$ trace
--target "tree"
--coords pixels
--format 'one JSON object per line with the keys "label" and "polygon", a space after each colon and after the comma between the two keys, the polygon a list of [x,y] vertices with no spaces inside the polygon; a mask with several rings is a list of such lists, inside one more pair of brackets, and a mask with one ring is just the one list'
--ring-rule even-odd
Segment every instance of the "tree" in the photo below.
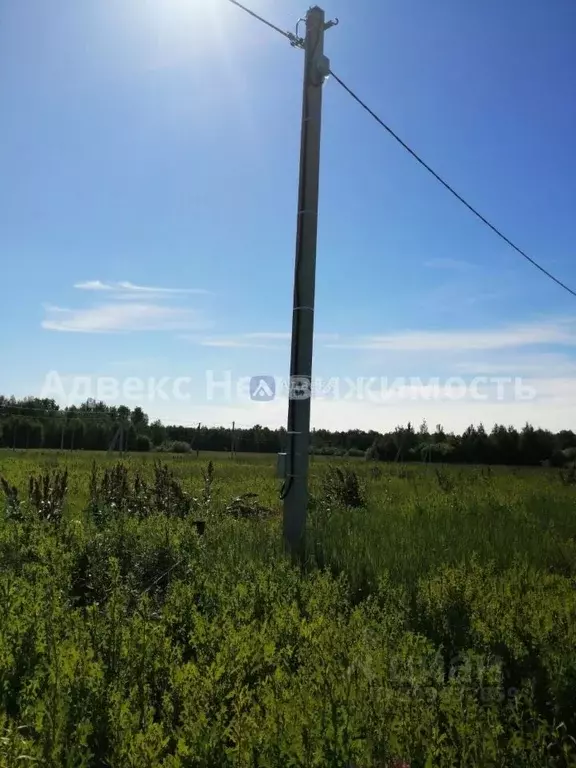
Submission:
{"label": "tree", "polygon": [[150,439],[147,435],[141,434],[137,434],[136,439],[135,450],[141,452],[149,452],[152,448],[152,444]]}
{"label": "tree", "polygon": [[133,410],[131,414],[131,421],[137,431],[140,431],[144,428],[148,426],[148,417],[141,407],[137,406]]}
{"label": "tree", "polygon": [[[177,425],[164,426],[158,419],[150,423],[147,415],[141,407],[113,406],[90,398],[80,405],[61,408],[53,399],[28,397],[21,399],[0,395],[0,446],[7,448],[28,448],[108,450],[121,424],[123,432],[123,447],[128,450],[149,450],[151,445],[158,447],[172,444],[201,445],[204,450],[223,451],[230,449],[230,426],[213,428]],[[544,463],[560,466],[565,461],[573,461],[576,454],[576,432],[566,428],[555,434],[526,424],[520,432],[513,428],[495,424],[489,436],[482,424],[469,426],[460,436],[446,432],[440,423],[431,435],[425,418],[416,432],[411,422],[387,432],[376,431],[316,429],[312,433],[312,452],[334,455],[353,455],[357,450],[382,461],[430,460],[477,463],[538,465]],[[236,437],[247,450],[270,453],[286,449],[286,430],[282,428],[273,430],[257,424],[250,428],[236,430]]]}
{"label": "tree", "polygon": [[153,445],[158,446],[165,442],[166,438],[166,428],[162,424],[160,420],[155,420],[150,426],[150,437],[152,441]]}

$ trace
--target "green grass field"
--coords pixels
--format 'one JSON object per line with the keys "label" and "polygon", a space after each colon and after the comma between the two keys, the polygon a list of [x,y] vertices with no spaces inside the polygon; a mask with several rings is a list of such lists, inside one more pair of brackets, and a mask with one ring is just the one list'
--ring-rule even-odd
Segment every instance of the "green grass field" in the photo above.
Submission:
{"label": "green grass field", "polygon": [[[155,766],[196,768],[297,766],[462,768],[576,766],[576,485],[557,471],[393,465],[313,459],[306,563],[296,567],[282,552],[279,488],[273,456],[161,456],[165,469],[154,467],[159,455],[134,454],[121,460],[104,454],[0,451],[0,506],[0,766],[18,766],[31,761],[47,766]],[[344,476],[327,475],[334,464]],[[207,524],[202,536],[194,522]]]}

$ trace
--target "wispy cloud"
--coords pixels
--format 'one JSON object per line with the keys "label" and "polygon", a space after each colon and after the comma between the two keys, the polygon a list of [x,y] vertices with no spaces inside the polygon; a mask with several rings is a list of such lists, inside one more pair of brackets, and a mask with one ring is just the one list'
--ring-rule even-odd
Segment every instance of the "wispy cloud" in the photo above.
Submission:
{"label": "wispy cloud", "polygon": [[[382,350],[403,353],[443,352],[452,353],[508,350],[543,345],[576,346],[576,319],[561,319],[513,325],[496,328],[465,330],[407,330],[389,334],[350,336],[337,333],[315,333],[314,342],[328,349],[355,350]],[[286,348],[291,338],[291,332],[248,332],[250,333],[209,336],[184,334],[181,338],[205,347],[272,349]]]}
{"label": "wispy cloud", "polygon": [[[291,340],[291,332],[255,332],[243,334],[243,337],[249,339],[259,339],[282,340]],[[314,339],[318,341],[337,341],[341,336],[337,333],[325,333],[319,332],[314,334]]]}
{"label": "wispy cloud", "polygon": [[248,339],[257,339],[280,340],[288,340],[291,338],[291,334],[288,332],[254,332],[250,333],[243,334],[243,338]]}
{"label": "wispy cloud", "polygon": [[76,289],[95,292],[107,292],[114,295],[114,298],[125,299],[125,298],[162,297],[166,297],[182,295],[190,295],[209,294],[210,292],[204,289],[188,288],[170,288],[155,286],[150,286],[138,285],[128,281],[112,282],[103,282],[99,280],[92,280],[76,283],[74,286]]}
{"label": "wispy cloud", "polygon": [[140,358],[128,358],[120,360],[113,360],[108,363],[108,367],[116,369],[119,368],[137,369],[158,367],[162,365],[167,365],[167,361],[166,358],[158,357],[142,357]]}
{"label": "wispy cloud", "polygon": [[[219,337],[202,337],[186,335],[181,337],[205,347],[266,349],[284,349],[289,343],[291,339],[291,332],[251,332],[249,333],[223,336]],[[314,338],[316,342],[326,341],[336,341],[340,338],[338,334],[322,333],[314,334]]]}
{"label": "wispy cloud", "polygon": [[328,348],[340,349],[375,350],[391,350],[405,352],[427,352],[431,351],[456,352],[486,350],[495,350],[548,344],[569,345],[576,345],[575,325],[564,322],[520,325],[488,330],[426,331],[409,331],[386,335],[365,336],[339,342],[325,344]]}
{"label": "wispy cloud", "polygon": [[224,338],[220,339],[214,338],[216,339],[203,339],[199,341],[200,345],[205,347],[232,348],[270,349],[278,349],[283,348],[279,345],[269,344],[231,339]]}
{"label": "wispy cloud", "polygon": [[111,286],[103,283],[99,280],[92,280],[78,283],[74,285],[74,288],[83,290],[94,291],[107,291],[112,290]]}
{"label": "wispy cloud", "polygon": [[506,349],[501,355],[490,355],[487,359],[465,360],[454,364],[454,370],[467,375],[473,375],[496,376],[501,375],[531,377],[555,379],[569,377],[576,378],[576,360],[568,354],[542,352],[530,354],[515,354]]}
{"label": "wispy cloud", "polygon": [[149,331],[204,330],[208,327],[201,313],[193,309],[170,307],[151,304],[132,303],[128,304],[116,303],[109,303],[90,308],[80,309],[71,309],[54,306],[45,306],[46,316],[42,323],[42,328],[54,331],[88,333],[103,333]]}

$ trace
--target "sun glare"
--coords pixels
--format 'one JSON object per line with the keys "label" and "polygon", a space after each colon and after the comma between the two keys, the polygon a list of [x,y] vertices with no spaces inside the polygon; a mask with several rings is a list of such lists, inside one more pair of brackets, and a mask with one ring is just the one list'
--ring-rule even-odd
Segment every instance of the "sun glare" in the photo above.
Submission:
{"label": "sun glare", "polygon": [[141,8],[141,19],[148,27],[155,41],[157,63],[161,66],[193,59],[201,53],[205,54],[208,48],[229,49],[231,42],[230,30],[234,28],[234,17],[224,0],[145,0]]}
{"label": "sun glare", "polygon": [[222,16],[222,3],[218,0],[153,0],[147,4],[152,7],[154,15],[158,18],[162,19],[162,23],[187,23],[191,21],[195,21],[199,23],[204,23],[209,19],[215,19]]}
{"label": "sun glare", "polygon": [[[210,100],[227,104],[228,112],[232,109],[231,102],[235,104],[237,119],[250,120],[249,115],[244,113],[247,103],[245,97],[247,89],[245,66],[239,66],[239,55],[246,43],[244,37],[238,35],[242,17],[238,10],[225,0],[133,0],[133,8],[137,8],[137,18],[131,20],[143,31],[141,52],[145,59],[146,71],[167,75],[171,72],[179,72],[187,78],[187,88],[197,87],[199,92],[211,93]],[[226,95],[214,96],[211,84],[215,81],[219,82],[219,88],[226,90]],[[174,80],[174,87],[179,87],[178,80]]]}

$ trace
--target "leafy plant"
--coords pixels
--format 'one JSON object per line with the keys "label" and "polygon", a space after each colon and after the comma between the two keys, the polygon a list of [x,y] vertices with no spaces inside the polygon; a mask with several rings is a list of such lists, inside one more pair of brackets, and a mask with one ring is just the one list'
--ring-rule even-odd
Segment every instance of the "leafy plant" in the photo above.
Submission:
{"label": "leafy plant", "polygon": [[68,489],[68,471],[65,469],[61,471],[56,469],[53,473],[46,473],[40,476],[30,476],[29,481],[29,488],[28,493],[30,505],[39,515],[43,519],[56,523],[60,522]]}
{"label": "leafy plant", "polygon": [[[44,766],[186,768],[301,768],[455,768],[575,768],[576,708],[576,526],[573,487],[559,483],[555,470],[495,469],[489,479],[474,469],[450,470],[452,492],[445,492],[430,467],[381,466],[382,473],[373,476],[371,463],[342,460],[335,470],[314,459],[306,563],[295,567],[283,551],[276,481],[270,460],[239,454],[235,462],[216,458],[198,474],[194,458],[173,456],[158,464],[154,455],[130,456],[120,464],[105,455],[67,454],[53,467],[50,454],[0,454],[3,494],[22,514],[0,518],[0,765],[9,768],[36,762]],[[54,526],[38,510],[59,498],[53,481],[36,483],[28,499],[29,478],[67,469],[65,513]],[[203,537],[197,536],[198,517],[207,519]]]}
{"label": "leafy plant", "polygon": [[22,518],[21,502],[20,502],[18,489],[9,483],[4,477],[0,476],[0,486],[1,486],[5,497],[7,517],[17,520],[21,520]]}
{"label": "leafy plant", "polygon": [[452,475],[444,468],[437,467],[435,470],[435,475],[439,486],[445,493],[449,493],[453,491],[455,487],[455,482]]}
{"label": "leafy plant", "polygon": [[205,469],[202,469],[202,474],[204,485],[202,493],[202,505],[207,509],[211,506],[214,480],[214,465],[212,461],[209,461]]}
{"label": "leafy plant", "polygon": [[576,463],[571,466],[565,470],[559,470],[559,476],[561,481],[563,485],[567,486],[571,486],[576,485]]}
{"label": "leafy plant", "polygon": [[332,466],[328,470],[324,479],[323,487],[326,498],[341,506],[352,508],[359,508],[365,506],[365,495],[357,473],[353,470],[347,468],[343,469],[337,466]]}
{"label": "leafy plant", "polygon": [[264,507],[258,503],[258,494],[252,493],[246,493],[233,499],[226,507],[226,513],[237,519],[262,519],[270,517],[274,514],[272,509]]}

